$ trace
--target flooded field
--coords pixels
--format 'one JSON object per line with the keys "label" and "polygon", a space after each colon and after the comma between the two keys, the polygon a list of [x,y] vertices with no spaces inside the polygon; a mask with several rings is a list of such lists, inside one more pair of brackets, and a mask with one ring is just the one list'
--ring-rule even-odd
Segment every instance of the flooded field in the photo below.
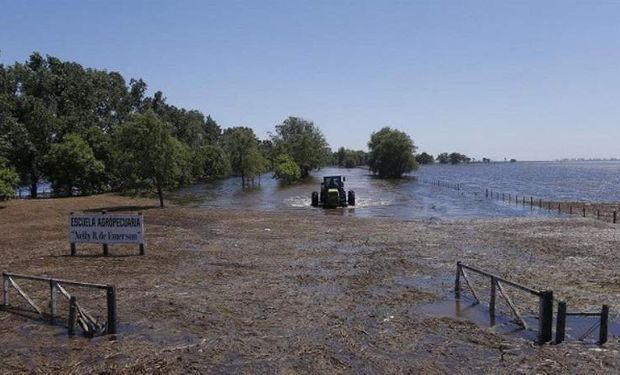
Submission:
{"label": "flooded field", "polygon": [[[340,215],[353,215],[365,217],[389,217],[405,219],[424,218],[501,217],[558,216],[553,213],[484,199],[484,189],[489,188],[496,190],[555,200],[620,202],[620,162],[525,162],[521,163],[506,163],[422,166],[419,170],[401,180],[381,180],[373,177],[367,169],[326,168],[314,172],[312,177],[303,183],[290,186],[282,186],[268,174],[261,176],[260,186],[250,189],[242,189],[238,177],[210,183],[187,186],[175,193],[173,200],[183,205],[199,207],[242,208],[269,210],[307,210],[317,214]],[[319,189],[321,177],[328,175],[342,175],[347,177],[345,188],[356,192],[357,204],[354,208],[331,210],[313,209],[310,204],[310,193]],[[462,187],[461,192],[422,182],[430,180],[440,180],[450,183],[459,183]]]}

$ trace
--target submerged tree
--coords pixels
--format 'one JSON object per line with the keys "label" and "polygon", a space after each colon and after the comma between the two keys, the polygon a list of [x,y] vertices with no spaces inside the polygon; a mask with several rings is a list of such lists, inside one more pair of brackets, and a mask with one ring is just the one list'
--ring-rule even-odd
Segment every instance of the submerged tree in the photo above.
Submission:
{"label": "submerged tree", "polygon": [[405,133],[401,131],[385,127],[379,131],[372,134],[368,144],[369,150],[369,162],[370,170],[382,178],[399,178],[405,173],[413,170],[417,168],[417,163],[415,159],[414,154],[416,147],[410,137]]}
{"label": "submerged tree", "polygon": [[421,152],[423,153],[416,155],[416,161],[420,164],[433,164],[434,162],[434,157],[431,155],[425,152]]}
{"label": "submerged tree", "polygon": [[318,127],[315,126],[313,122],[297,117],[289,117],[280,124],[276,126],[276,133],[272,138],[277,154],[285,154],[291,156],[298,165],[301,172],[301,178],[308,176],[311,170],[324,166],[329,161],[331,152],[323,134]]}
{"label": "submerged tree", "polygon": [[223,134],[223,141],[225,149],[228,153],[233,173],[239,175],[242,179],[242,186],[246,186],[247,181],[253,181],[254,178],[267,171],[268,161],[259,150],[259,141],[251,128],[245,127],[233,127],[225,130]]}
{"label": "submerged tree", "polygon": [[295,181],[300,179],[301,175],[301,171],[295,161],[291,156],[282,154],[277,157],[274,166],[274,177],[286,183],[291,183]]}

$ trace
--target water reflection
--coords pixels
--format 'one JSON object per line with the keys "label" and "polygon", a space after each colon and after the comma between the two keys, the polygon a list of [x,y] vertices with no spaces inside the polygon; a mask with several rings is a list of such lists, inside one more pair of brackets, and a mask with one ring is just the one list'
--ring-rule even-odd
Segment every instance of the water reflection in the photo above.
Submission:
{"label": "water reflection", "polygon": [[[367,217],[393,217],[405,219],[423,218],[523,216],[554,215],[544,210],[532,210],[471,195],[465,196],[456,191],[419,182],[428,174],[428,169],[423,168],[416,173],[420,180],[411,175],[399,180],[386,180],[375,178],[366,169],[356,168],[352,169],[326,168],[316,172],[302,183],[291,185],[282,185],[268,174],[261,176],[259,185],[252,188],[242,189],[239,178],[235,178],[184,187],[175,193],[172,199],[181,204],[195,207],[242,208],[273,210],[304,210],[312,214],[331,215],[353,215]],[[356,191],[356,206],[352,207],[332,209],[315,208],[311,207],[311,192],[319,190],[322,177],[328,175],[342,175],[346,177],[345,189]]]}

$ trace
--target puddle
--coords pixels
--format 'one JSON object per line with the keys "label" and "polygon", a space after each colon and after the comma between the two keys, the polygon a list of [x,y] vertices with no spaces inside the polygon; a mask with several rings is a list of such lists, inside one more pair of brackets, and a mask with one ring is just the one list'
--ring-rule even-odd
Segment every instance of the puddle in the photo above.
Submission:
{"label": "puddle", "polygon": [[[501,334],[514,336],[533,341],[537,339],[538,320],[536,316],[527,315],[523,316],[528,328],[524,329],[518,325],[510,314],[497,313],[495,317],[491,316],[487,305],[483,303],[477,304],[463,296],[459,301],[452,297],[435,302],[421,305],[415,308],[415,311],[428,315],[438,317],[446,317],[470,321],[483,328],[489,328],[496,332]],[[596,344],[599,336],[599,317],[567,316],[565,342],[581,341],[590,344]],[[608,342],[620,339],[620,323],[611,321],[608,324]],[[554,317],[554,332],[555,330],[555,315]]]}

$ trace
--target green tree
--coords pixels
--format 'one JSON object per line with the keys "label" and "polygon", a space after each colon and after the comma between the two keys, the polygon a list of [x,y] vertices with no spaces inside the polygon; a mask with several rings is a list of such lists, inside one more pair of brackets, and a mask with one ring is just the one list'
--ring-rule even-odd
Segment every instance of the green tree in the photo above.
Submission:
{"label": "green tree", "polygon": [[104,171],[104,164],[95,158],[93,151],[86,141],[83,140],[79,135],[71,133],[64,136],[61,142],[52,144],[49,151],[44,158],[44,167],[45,173],[52,185],[54,192],[58,195],[72,195],[74,187],[78,189],[81,194],[90,194],[99,192],[103,189]]}
{"label": "green tree", "polygon": [[450,162],[450,157],[448,153],[442,153],[437,156],[437,161],[441,164],[446,164]]}
{"label": "green tree", "polygon": [[413,170],[417,168],[417,162],[415,161],[414,154],[416,148],[410,137],[405,133],[401,131],[387,127],[384,128],[372,134],[368,144],[369,150],[369,162],[370,170],[382,178],[399,178],[405,173]]}
{"label": "green tree", "polygon": [[291,183],[300,179],[301,177],[301,171],[299,167],[293,158],[289,155],[282,154],[277,157],[275,162],[274,171],[274,177],[286,183]]}
{"label": "green tree", "polygon": [[271,136],[278,154],[286,154],[291,156],[300,168],[302,178],[308,176],[311,170],[326,165],[330,158],[331,152],[323,134],[312,122],[296,117],[289,117],[280,124],[276,126],[276,134]]}
{"label": "green tree", "polygon": [[455,152],[454,152],[449,155],[449,159],[451,164],[458,164],[463,162],[468,163],[472,160],[468,157],[466,155]]}
{"label": "green tree", "polygon": [[120,178],[119,182],[121,188],[148,189],[154,189],[159,197],[160,207],[164,209],[164,190],[177,188],[184,176],[188,175],[191,163],[191,155],[188,148],[172,135],[171,127],[160,119],[158,115],[150,109],[143,114],[136,114],[126,123],[120,126],[114,135],[115,141],[115,158],[119,163],[118,169]]}
{"label": "green tree", "polygon": [[194,153],[194,159],[193,164],[194,170],[193,175],[201,179],[223,178],[231,174],[231,166],[227,154],[223,148],[218,145],[205,144]]}
{"label": "green tree", "polygon": [[0,166],[0,200],[7,200],[12,198],[15,194],[19,181],[19,177],[17,173],[12,169]]}
{"label": "green tree", "polygon": [[420,164],[433,164],[434,162],[434,157],[431,155],[425,152],[421,152],[423,153],[416,155],[416,161]]}
{"label": "green tree", "polygon": [[242,186],[245,186],[247,181],[251,180],[262,173],[266,172],[268,166],[268,162],[259,150],[259,141],[251,128],[245,127],[234,127],[224,130],[223,137],[224,147],[228,153],[233,173],[239,175],[242,179]]}

